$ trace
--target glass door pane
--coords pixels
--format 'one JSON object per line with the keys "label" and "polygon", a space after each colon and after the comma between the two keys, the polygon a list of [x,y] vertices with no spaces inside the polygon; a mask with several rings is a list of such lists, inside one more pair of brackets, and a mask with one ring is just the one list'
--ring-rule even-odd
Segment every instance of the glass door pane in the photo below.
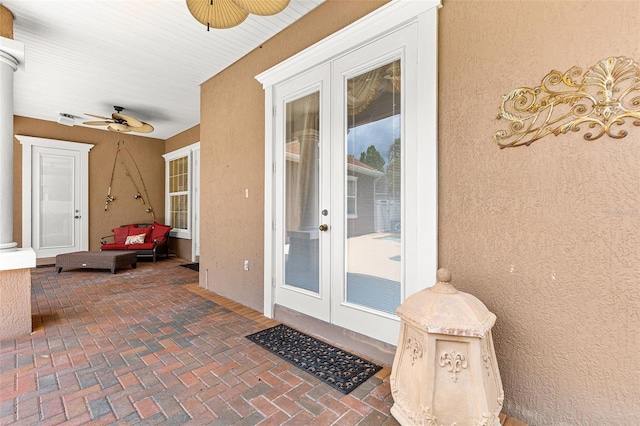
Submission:
{"label": "glass door pane", "polygon": [[402,207],[401,114],[400,59],[371,70],[348,79],[346,84],[347,96],[347,128],[345,198],[346,230],[345,234],[346,266],[346,302],[394,315],[395,310],[401,301],[402,257]]}
{"label": "glass door pane", "polygon": [[285,169],[285,217],[284,254],[285,264],[284,281],[286,285],[309,291],[315,293],[319,293],[320,281],[319,207],[320,146],[320,99],[319,92],[315,92],[286,104],[285,147],[286,164]]}
{"label": "glass door pane", "polygon": [[40,213],[39,219],[39,249],[56,248],[73,246],[75,240],[74,229],[75,225],[74,212],[75,201],[74,196],[74,157],[42,154],[40,158],[39,195],[37,208]]}

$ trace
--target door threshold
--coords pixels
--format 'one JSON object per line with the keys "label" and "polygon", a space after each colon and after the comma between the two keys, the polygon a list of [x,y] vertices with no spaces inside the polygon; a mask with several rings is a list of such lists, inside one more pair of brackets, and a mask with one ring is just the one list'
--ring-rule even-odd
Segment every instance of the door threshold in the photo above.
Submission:
{"label": "door threshold", "polygon": [[311,334],[334,345],[355,353],[373,361],[381,363],[387,366],[392,366],[396,350],[396,346],[392,345],[318,319],[280,305],[276,304],[274,308],[274,319],[306,333]]}

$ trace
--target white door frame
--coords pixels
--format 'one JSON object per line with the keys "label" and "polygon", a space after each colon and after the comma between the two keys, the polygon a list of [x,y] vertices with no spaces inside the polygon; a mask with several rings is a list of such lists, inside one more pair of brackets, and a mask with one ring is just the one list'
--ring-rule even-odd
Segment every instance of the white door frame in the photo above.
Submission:
{"label": "white door frame", "polygon": [[199,221],[200,215],[199,213],[200,207],[200,145],[192,149],[192,167],[193,175],[192,179],[193,189],[192,193],[193,197],[191,208],[191,226],[192,248],[192,252],[191,261],[196,262],[199,260],[200,250],[200,225]]}
{"label": "white door frame", "polygon": [[265,88],[265,151],[264,290],[264,315],[273,317],[274,311],[276,279],[274,273],[273,253],[277,223],[272,195],[276,185],[274,150],[275,127],[273,109],[277,85],[320,65],[353,51],[400,28],[418,23],[418,64],[419,85],[415,88],[419,101],[417,107],[418,120],[416,132],[420,144],[415,148],[416,158],[423,159],[417,172],[415,188],[420,190],[406,195],[416,197],[414,210],[405,214],[405,221],[417,225],[406,245],[405,298],[431,284],[431,280],[425,281],[425,277],[434,277],[437,267],[437,10],[440,5],[440,0],[413,1],[409,0],[395,0],[383,6],[350,25],[255,77]]}
{"label": "white door frame", "polygon": [[15,135],[22,145],[22,247],[32,247],[32,191],[33,169],[32,171],[33,148],[36,147],[50,148],[71,151],[77,151],[80,155],[80,161],[78,173],[79,177],[80,209],[80,234],[78,237],[81,251],[88,251],[89,219],[88,194],[89,179],[88,168],[88,153],[95,145],[89,144],[19,135]]}

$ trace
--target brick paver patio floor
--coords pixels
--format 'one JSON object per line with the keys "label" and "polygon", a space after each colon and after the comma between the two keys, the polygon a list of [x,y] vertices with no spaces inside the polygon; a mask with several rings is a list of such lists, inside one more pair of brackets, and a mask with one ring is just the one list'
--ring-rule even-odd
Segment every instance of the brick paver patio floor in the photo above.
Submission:
{"label": "brick paver patio floor", "polygon": [[347,396],[247,340],[244,336],[276,324],[259,313],[199,287],[197,272],[179,266],[184,259],[167,259],[155,263],[139,262],[137,269],[126,268],[116,271],[66,270],[59,274],[53,266],[32,269],[32,296],[33,334],[22,338],[0,342],[0,424],[33,425],[80,424],[247,425],[398,425],[389,413],[391,403],[388,366]]}

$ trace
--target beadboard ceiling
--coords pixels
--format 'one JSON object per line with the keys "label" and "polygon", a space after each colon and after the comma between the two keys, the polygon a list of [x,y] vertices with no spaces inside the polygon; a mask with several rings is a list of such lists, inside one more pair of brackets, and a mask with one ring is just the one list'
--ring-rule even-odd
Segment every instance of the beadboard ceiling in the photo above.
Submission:
{"label": "beadboard ceiling", "polygon": [[25,44],[25,65],[14,74],[14,115],[57,122],[60,112],[77,116],[76,125],[96,118],[86,117],[85,112],[110,117],[115,105],[125,107],[123,113],[152,124],[155,129],[152,133],[130,133],[164,140],[200,123],[200,84],[204,82],[319,5],[325,0],[293,0],[283,12],[269,17],[250,15],[245,22],[232,29],[208,31],[192,17],[183,0],[3,0],[2,4],[14,13],[14,39]]}

